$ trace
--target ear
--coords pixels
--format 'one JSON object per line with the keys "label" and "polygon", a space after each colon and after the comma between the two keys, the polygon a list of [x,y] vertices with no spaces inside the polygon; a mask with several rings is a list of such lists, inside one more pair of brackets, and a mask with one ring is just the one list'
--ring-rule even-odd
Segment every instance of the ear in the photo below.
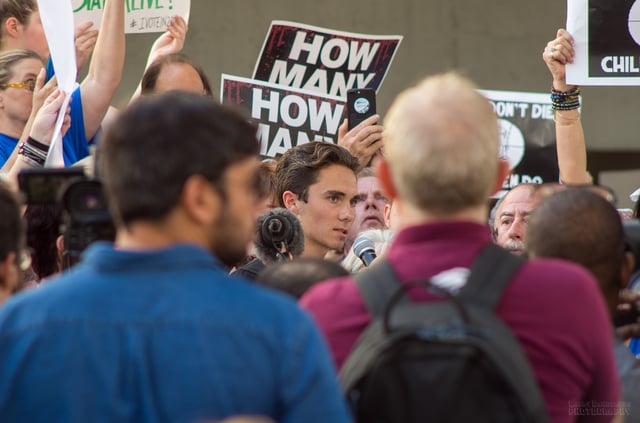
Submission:
{"label": "ear", "polygon": [[626,288],[630,281],[634,270],[636,265],[635,260],[634,254],[628,251],[625,252],[620,271],[620,284],[619,288],[621,289]]}
{"label": "ear", "polygon": [[297,206],[298,195],[290,191],[285,191],[282,196],[283,201],[285,208],[292,212],[294,215],[298,216],[300,211],[298,205]]}
{"label": "ear", "polygon": [[397,197],[397,191],[392,177],[390,168],[388,163],[383,157],[379,162],[377,168],[377,175],[380,181],[383,190],[388,199],[393,200]]}
{"label": "ear", "polygon": [[206,179],[199,175],[192,175],[184,182],[180,201],[180,205],[183,209],[186,215],[193,221],[201,225],[207,225],[217,220],[221,213],[223,200],[220,192]]}
{"label": "ear", "polygon": [[59,235],[56,239],[56,248],[59,255],[62,255],[64,251],[64,235]]}
{"label": "ear", "polygon": [[495,184],[491,194],[494,194],[502,190],[503,184],[505,180],[510,173],[509,163],[505,160],[499,158],[497,172]]}
{"label": "ear", "polygon": [[22,25],[19,20],[15,17],[11,17],[6,20],[4,27],[5,32],[9,37],[13,38],[17,38],[19,37],[22,26]]}

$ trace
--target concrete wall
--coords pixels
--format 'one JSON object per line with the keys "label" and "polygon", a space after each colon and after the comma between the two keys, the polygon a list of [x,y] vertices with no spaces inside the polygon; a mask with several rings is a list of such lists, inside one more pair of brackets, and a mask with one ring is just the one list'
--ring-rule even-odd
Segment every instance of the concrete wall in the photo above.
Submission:
{"label": "concrete wall", "polygon": [[[554,37],[557,28],[563,27],[566,17],[566,2],[559,0],[517,1],[439,0],[329,0],[319,1],[297,0],[236,0],[232,1],[192,0],[191,22],[185,52],[205,68],[217,93],[221,72],[250,77],[271,20],[289,20],[341,30],[377,34],[399,34],[405,37],[379,94],[379,110],[383,115],[396,93],[428,74],[453,69],[459,70],[473,79],[483,89],[548,92],[552,81],[540,56],[546,42]],[[598,87],[584,87],[583,117],[589,150],[640,150],[639,133],[640,88]],[[157,35],[136,35],[127,37],[128,46],[125,78],[115,101],[121,104],[136,85],[142,71],[148,49]]]}

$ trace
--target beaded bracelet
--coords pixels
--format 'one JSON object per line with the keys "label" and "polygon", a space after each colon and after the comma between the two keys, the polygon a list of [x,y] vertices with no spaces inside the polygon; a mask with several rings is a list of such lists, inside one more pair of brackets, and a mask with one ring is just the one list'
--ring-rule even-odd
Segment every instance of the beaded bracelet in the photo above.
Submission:
{"label": "beaded bracelet", "polygon": [[575,88],[566,92],[557,91],[552,86],[551,91],[551,96],[552,108],[555,112],[555,110],[572,110],[580,108],[580,87],[576,86]]}

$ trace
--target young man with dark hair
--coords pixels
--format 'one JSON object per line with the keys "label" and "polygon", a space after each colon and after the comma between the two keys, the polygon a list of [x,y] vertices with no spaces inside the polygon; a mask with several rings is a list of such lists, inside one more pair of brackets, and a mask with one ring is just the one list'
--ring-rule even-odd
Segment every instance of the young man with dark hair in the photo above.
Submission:
{"label": "young man with dark hair", "polygon": [[141,99],[126,110],[106,133],[101,146],[101,173],[117,231],[116,244],[94,244],[75,268],[42,288],[14,298],[0,313],[0,355],[4,358],[3,376],[0,380],[0,416],[7,421],[36,421],[46,412],[47,419],[66,422],[109,421],[212,421],[235,415],[263,415],[279,422],[350,422],[323,340],[311,320],[291,299],[228,275],[225,266],[241,259],[251,238],[262,198],[259,186],[256,129],[241,116],[201,95],[174,92]]}
{"label": "young man with dark hair", "polygon": [[358,167],[358,160],[345,149],[334,144],[319,142],[312,142],[289,149],[279,160],[276,169],[276,191],[281,206],[287,208],[299,218],[305,235],[305,248],[302,256],[313,257],[324,257],[329,250],[342,250],[354,218],[357,199],[357,189],[356,174]]}

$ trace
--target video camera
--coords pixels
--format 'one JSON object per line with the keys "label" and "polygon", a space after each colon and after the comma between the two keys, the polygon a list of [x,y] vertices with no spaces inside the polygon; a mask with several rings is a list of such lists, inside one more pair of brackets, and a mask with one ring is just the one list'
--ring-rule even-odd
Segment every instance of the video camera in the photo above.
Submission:
{"label": "video camera", "polygon": [[63,221],[60,228],[60,232],[64,237],[63,268],[69,268],[78,262],[83,251],[93,242],[99,240],[113,241],[115,237],[115,230],[100,180],[88,178],[81,167],[71,167],[58,169],[30,169],[20,172],[18,179],[20,191],[24,193],[26,205],[50,205],[60,207],[62,211]]}

